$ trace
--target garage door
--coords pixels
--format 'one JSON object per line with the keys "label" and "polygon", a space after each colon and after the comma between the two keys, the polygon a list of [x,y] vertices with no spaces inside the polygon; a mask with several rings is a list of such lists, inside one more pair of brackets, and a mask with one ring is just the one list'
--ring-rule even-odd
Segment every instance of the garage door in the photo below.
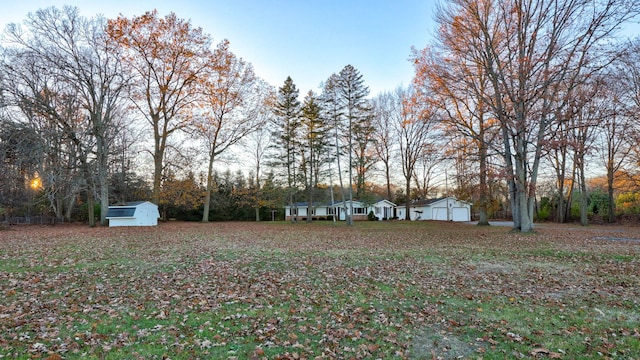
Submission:
{"label": "garage door", "polygon": [[434,207],[432,210],[432,220],[441,220],[446,221],[447,219],[447,208],[445,207]]}
{"label": "garage door", "polygon": [[464,207],[456,207],[452,208],[452,220],[455,221],[470,221],[469,213],[469,209]]}

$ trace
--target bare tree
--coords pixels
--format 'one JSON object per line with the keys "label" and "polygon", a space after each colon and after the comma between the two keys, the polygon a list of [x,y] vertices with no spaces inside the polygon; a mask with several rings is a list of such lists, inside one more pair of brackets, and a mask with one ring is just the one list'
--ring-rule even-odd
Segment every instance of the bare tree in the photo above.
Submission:
{"label": "bare tree", "polygon": [[412,197],[411,190],[411,184],[416,174],[417,166],[418,162],[428,154],[428,149],[433,140],[430,136],[435,124],[435,110],[425,103],[417,101],[412,89],[413,88],[405,89],[400,88],[396,90],[397,111],[394,116],[394,124],[399,152],[400,163],[405,182],[405,191],[407,196],[405,216],[406,220],[410,220],[410,209]]}
{"label": "bare tree", "polygon": [[611,74],[610,81],[606,84],[608,96],[603,109],[605,111],[604,115],[599,123],[598,135],[596,141],[598,152],[606,171],[608,198],[608,222],[616,222],[615,209],[615,186],[614,188],[616,174],[623,168],[631,152],[637,145],[632,137],[628,136],[634,133],[635,124],[635,120],[628,110],[629,103],[623,99],[625,91],[624,84],[620,81],[623,75],[619,72]]}
{"label": "bare tree", "polygon": [[447,6],[440,8],[437,18],[440,28],[437,41],[440,48],[455,55],[451,61],[461,58],[475,62],[491,84],[490,90],[483,94],[483,103],[487,104],[499,122],[504,142],[503,154],[512,190],[512,207],[514,211],[514,228],[523,232],[532,231],[535,194],[540,162],[549,132],[558,110],[566,107],[569,96],[559,96],[560,93],[571,94],[578,85],[608,65],[614,57],[607,51],[606,42],[620,25],[640,11],[639,1],[634,0],[586,1],[563,0],[497,1],[453,0]]}
{"label": "bare tree", "polygon": [[386,189],[386,195],[388,200],[393,201],[393,196],[391,188],[392,181],[391,176],[393,159],[395,158],[396,140],[394,133],[393,119],[398,110],[399,103],[396,99],[397,92],[385,92],[380,94],[373,99],[373,109],[374,113],[373,124],[374,131],[373,138],[374,149],[378,160],[382,163]]}
{"label": "bare tree", "polygon": [[[100,194],[101,208],[101,224],[105,225],[109,198],[108,173],[110,144],[119,128],[116,115],[121,108],[123,93],[128,85],[128,79],[120,64],[118,55],[109,50],[109,43],[104,33],[106,22],[103,18],[86,19],[80,16],[76,7],[65,7],[61,10],[52,7],[29,14],[25,22],[27,33],[15,24],[8,27],[7,36],[8,42],[14,46],[19,62],[24,55],[39,59],[39,65],[49,72],[53,82],[65,85],[65,96],[75,96],[79,105],[87,118],[86,129],[91,138],[91,143],[80,144],[76,142],[76,146],[83,147],[84,151],[93,153],[96,163],[97,181]],[[68,135],[74,125],[59,119]],[[92,187],[91,173],[87,168],[85,181]],[[90,226],[94,224],[92,208],[89,215]],[[93,201],[92,189],[88,193],[88,201]],[[74,141],[80,139],[76,136]]]}
{"label": "bare tree", "polygon": [[207,177],[202,222],[209,222],[209,212],[213,182],[213,171],[214,161],[231,147],[235,145],[247,135],[258,128],[261,124],[260,110],[264,101],[264,97],[259,86],[251,65],[236,57],[228,48],[228,42],[224,41],[218,45],[211,59],[211,66],[203,88],[203,102],[206,106],[199,119],[194,119],[194,127],[199,138],[203,139],[207,148]]}
{"label": "bare tree", "polygon": [[[432,104],[441,110],[439,125],[449,142],[449,150],[458,154],[462,151],[466,154],[467,162],[472,161],[479,163],[477,175],[478,183],[478,200],[479,218],[478,225],[489,225],[488,218],[489,191],[488,186],[488,165],[491,154],[491,148],[495,149],[497,134],[497,124],[489,109],[489,105],[484,102],[489,91],[489,80],[475,58],[466,53],[440,51],[436,48],[428,48],[419,52],[414,49],[413,58],[415,72],[414,83],[416,94],[421,101]],[[446,45],[450,39],[446,38]]]}
{"label": "bare tree", "polygon": [[262,188],[261,190],[263,165],[272,141],[272,130],[270,127],[272,114],[270,107],[274,100],[275,92],[272,88],[263,82],[264,91],[267,96],[258,111],[258,120],[261,125],[254,131],[246,135],[242,140],[242,147],[246,149],[253,164],[252,171],[255,177],[254,181],[255,185],[255,192],[253,197],[256,221],[261,221],[260,214],[260,209],[267,204],[266,200],[262,195]]}

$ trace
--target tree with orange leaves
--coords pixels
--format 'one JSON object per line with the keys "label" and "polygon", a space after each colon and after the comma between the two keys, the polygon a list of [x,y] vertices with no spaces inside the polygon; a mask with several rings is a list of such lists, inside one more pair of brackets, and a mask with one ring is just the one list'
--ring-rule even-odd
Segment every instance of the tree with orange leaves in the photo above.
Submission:
{"label": "tree with orange leaves", "polygon": [[488,162],[490,155],[490,149],[497,135],[497,122],[489,111],[489,107],[484,101],[484,97],[488,92],[489,83],[487,77],[480,68],[477,59],[471,58],[463,58],[469,54],[456,51],[443,52],[430,48],[419,51],[414,49],[412,57],[416,74],[413,81],[416,88],[416,97],[422,101],[440,109],[442,114],[440,123],[445,135],[452,139],[449,143],[449,150],[458,154],[461,150],[479,162],[478,183],[478,203],[479,217],[478,226],[489,225],[488,218],[488,209],[490,201],[487,183],[488,179]]}
{"label": "tree with orange leaves", "polygon": [[438,10],[437,21],[440,26],[436,45],[441,52],[447,54],[448,61],[459,64],[469,62],[475,65],[479,74],[486,76],[489,86],[486,92],[475,94],[495,117],[499,123],[503,144],[502,152],[509,183],[515,231],[532,232],[536,184],[540,163],[546,143],[550,135],[550,128],[558,111],[568,106],[567,100],[575,88],[608,65],[613,57],[607,51],[607,42],[619,26],[640,11],[640,0],[609,0],[603,1],[581,0],[529,0],[525,1],[469,0],[452,0]]}
{"label": "tree with orange leaves", "polygon": [[434,108],[427,103],[417,101],[413,88],[406,89],[400,88],[396,90],[395,97],[397,104],[393,122],[396,139],[398,145],[400,164],[405,182],[405,192],[407,197],[405,214],[406,220],[410,220],[410,210],[412,197],[411,190],[411,184],[415,177],[419,161],[425,157],[434,141],[432,134],[436,123],[436,113]]}
{"label": "tree with orange leaves", "polygon": [[121,16],[108,22],[107,32],[115,47],[120,48],[124,61],[128,67],[137,77],[131,92],[131,98],[135,107],[143,114],[153,133],[153,149],[151,153],[154,165],[152,201],[158,204],[160,199],[161,182],[166,165],[165,152],[171,144],[170,139],[176,132],[183,130],[192,123],[193,113],[200,95],[202,83],[206,77],[212,55],[210,47],[211,41],[210,37],[202,32],[202,28],[193,28],[189,21],[181,20],[173,13],[161,18],[155,10],[129,19]]}
{"label": "tree with orange leaves", "polygon": [[229,49],[229,41],[223,41],[217,46],[210,60],[210,65],[207,69],[203,84],[202,107],[193,123],[197,136],[203,140],[207,149],[208,162],[207,179],[202,220],[208,223],[213,181],[213,169],[214,161],[226,151],[260,126],[264,124],[263,110],[273,91],[255,76],[252,66],[234,55]]}

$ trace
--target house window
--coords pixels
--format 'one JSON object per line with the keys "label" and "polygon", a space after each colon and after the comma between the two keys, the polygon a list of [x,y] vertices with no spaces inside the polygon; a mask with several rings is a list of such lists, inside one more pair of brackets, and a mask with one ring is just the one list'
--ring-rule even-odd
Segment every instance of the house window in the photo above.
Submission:
{"label": "house window", "polygon": [[327,207],[326,210],[326,214],[331,215],[335,214],[335,209],[332,207]]}
{"label": "house window", "polygon": [[311,215],[316,215],[316,210],[317,209],[313,208],[311,210]]}
{"label": "house window", "polygon": [[375,207],[375,214],[379,215],[381,212],[381,208],[379,207]]}
{"label": "house window", "polygon": [[296,208],[292,208],[288,211],[290,211],[290,215],[297,215],[298,213],[298,209]]}
{"label": "house window", "polygon": [[366,214],[366,209],[364,208],[358,207],[360,208],[354,208],[354,213],[355,215],[359,215]]}

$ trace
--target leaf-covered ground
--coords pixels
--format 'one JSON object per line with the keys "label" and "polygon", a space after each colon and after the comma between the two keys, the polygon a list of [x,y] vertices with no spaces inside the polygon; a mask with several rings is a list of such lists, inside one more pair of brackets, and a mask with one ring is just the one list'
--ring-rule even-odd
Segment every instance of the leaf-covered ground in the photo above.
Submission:
{"label": "leaf-covered ground", "polygon": [[470,225],[433,222],[362,222],[351,228],[326,222],[299,224],[265,222],[261,223],[164,223],[155,228],[90,228],[80,225],[45,227],[13,227],[0,233],[0,358],[191,359],[416,359],[591,358],[640,359],[640,227],[539,226],[535,234],[511,233],[507,227],[480,228]]}

